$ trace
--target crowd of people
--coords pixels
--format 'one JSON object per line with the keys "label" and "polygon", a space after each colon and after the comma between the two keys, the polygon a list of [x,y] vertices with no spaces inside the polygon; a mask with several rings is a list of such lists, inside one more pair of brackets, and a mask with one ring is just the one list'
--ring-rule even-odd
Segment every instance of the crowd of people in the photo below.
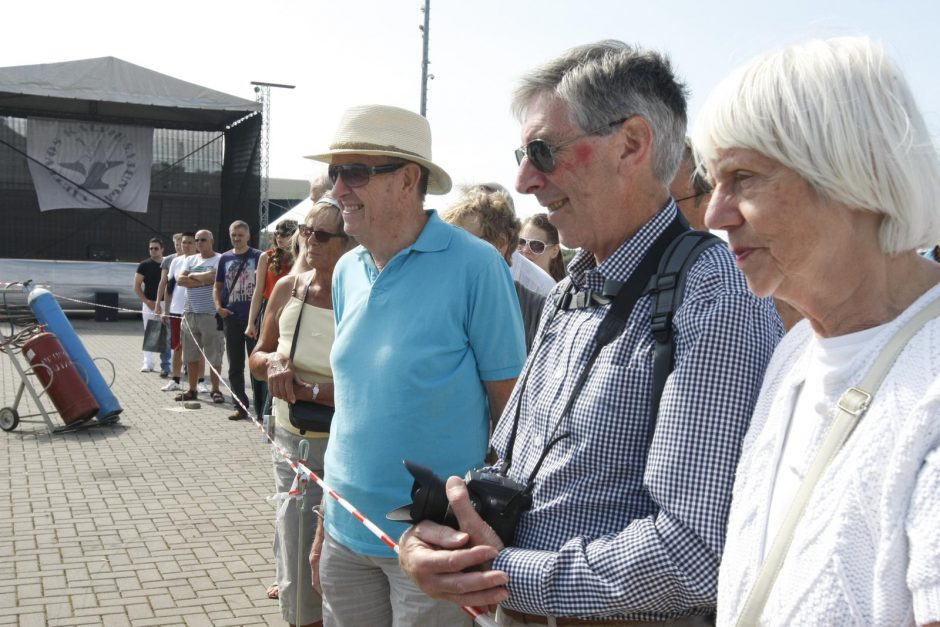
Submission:
{"label": "crowd of people", "polygon": [[[332,145],[309,158],[327,163],[330,185],[301,224],[284,227],[268,254],[247,248],[247,224],[232,224],[232,252],[216,255],[208,231],[184,235],[164,277],[187,290],[183,305],[164,297],[164,311],[181,312],[213,366],[223,352],[213,313],[222,314],[231,370],[248,364],[274,400],[274,442],[290,452],[306,441],[307,465],[400,544],[400,557],[328,496],[311,516],[287,504],[276,525],[275,560],[282,615],[290,625],[456,626],[472,623],[462,605],[494,610],[499,625],[939,625],[940,612],[940,430],[937,425],[940,265],[917,249],[936,250],[940,227],[933,196],[940,185],[940,159],[901,71],[876,42],[857,37],[806,42],[760,56],[725,79],[710,95],[687,138],[686,89],[666,55],[612,40],[576,47],[524,74],[510,100],[522,128],[515,191],[533,195],[546,212],[519,220],[510,191],[499,183],[467,185],[446,211],[425,210],[425,195],[449,193],[452,178],[432,157],[430,124],[417,113],[385,105],[352,106],[338,122]],[[162,257],[152,244],[143,286],[135,282],[144,307],[159,316],[161,299],[147,291]],[[295,473],[277,449],[273,453],[277,491],[289,490]],[[179,397],[196,398],[200,364],[183,339],[190,388]],[[423,489],[447,504],[439,513],[417,507]],[[312,429],[300,417],[304,401],[327,421]],[[727,245],[688,235],[723,230]],[[440,486],[403,459],[448,480]],[[687,256],[674,272],[665,263],[679,252]],[[231,386],[246,406],[243,382]],[[561,246],[576,251],[566,267]]]}

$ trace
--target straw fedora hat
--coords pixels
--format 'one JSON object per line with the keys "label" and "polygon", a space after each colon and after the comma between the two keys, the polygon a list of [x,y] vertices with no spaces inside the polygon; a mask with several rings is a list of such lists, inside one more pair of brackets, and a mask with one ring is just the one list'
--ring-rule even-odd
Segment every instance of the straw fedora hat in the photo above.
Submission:
{"label": "straw fedora hat", "polygon": [[309,159],[330,163],[333,156],[347,154],[393,156],[420,164],[429,170],[428,194],[446,194],[452,189],[451,177],[440,167],[431,161],[431,131],[427,119],[416,113],[401,108],[383,105],[359,105],[347,109],[343,115],[328,151],[320,154],[305,156]]}

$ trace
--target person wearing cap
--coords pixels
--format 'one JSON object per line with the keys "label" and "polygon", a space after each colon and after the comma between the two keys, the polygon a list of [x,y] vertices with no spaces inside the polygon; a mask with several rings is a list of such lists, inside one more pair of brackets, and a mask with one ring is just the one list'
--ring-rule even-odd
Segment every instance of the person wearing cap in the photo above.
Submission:
{"label": "person wearing cap", "polygon": [[[643,293],[668,241],[688,230],[669,191],[683,152],[686,121],[685,90],[665,56],[613,40],[576,47],[526,74],[514,93],[513,108],[522,125],[516,190],[536,196],[566,247],[580,249],[568,266],[569,276],[550,293],[529,359],[492,438],[499,462],[493,469],[531,489],[532,506],[521,515],[511,541],[505,544],[472,508],[464,482],[456,476],[447,480],[447,494],[462,531],[424,520],[405,534],[400,543],[402,567],[430,595],[472,607],[501,603],[497,618],[501,625],[707,625],[716,604],[716,585],[737,458],[764,372],[783,329],[770,301],[750,294],[729,250],[718,244],[703,251],[685,275],[684,297],[671,318],[674,363],[659,394],[654,393],[656,340],[651,319],[652,295]],[[606,346],[597,337],[614,301],[627,304],[626,317]]]}
{"label": "person wearing cap", "polygon": [[[484,464],[490,425],[501,413],[525,358],[524,331],[509,267],[493,247],[459,228],[444,223],[435,211],[423,209],[425,194],[446,194],[451,188],[451,177],[432,160],[430,127],[425,117],[397,107],[364,104],[345,111],[329,151],[308,158],[328,162],[333,195],[341,204],[346,233],[361,243],[337,262],[333,278],[333,301],[336,331],[332,354],[335,411],[325,463],[326,482],[395,539],[408,525],[386,519],[386,514],[410,502],[413,479],[401,462],[409,459],[442,475],[461,474]],[[438,626],[470,625],[470,617],[456,606],[427,597],[401,571],[394,552],[338,504],[326,498],[323,524],[311,553],[311,567],[322,583],[325,624],[341,627],[368,625]]]}

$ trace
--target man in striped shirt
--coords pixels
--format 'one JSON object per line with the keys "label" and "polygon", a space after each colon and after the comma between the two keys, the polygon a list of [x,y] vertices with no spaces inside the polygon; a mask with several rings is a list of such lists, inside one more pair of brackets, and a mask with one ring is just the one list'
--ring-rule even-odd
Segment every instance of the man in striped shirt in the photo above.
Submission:
{"label": "man in striped shirt", "polygon": [[216,311],[213,294],[217,268],[221,255],[213,250],[214,238],[210,231],[204,229],[197,232],[195,238],[197,253],[187,258],[184,270],[180,274],[177,284],[186,289],[186,300],[182,325],[183,357],[187,365],[189,389],[175,397],[177,401],[196,400],[200,361],[204,352],[206,361],[212,365],[211,376],[211,397],[213,402],[220,403],[225,401],[219,389],[219,377],[217,373],[221,368],[223,349],[223,337],[218,328],[215,316]]}

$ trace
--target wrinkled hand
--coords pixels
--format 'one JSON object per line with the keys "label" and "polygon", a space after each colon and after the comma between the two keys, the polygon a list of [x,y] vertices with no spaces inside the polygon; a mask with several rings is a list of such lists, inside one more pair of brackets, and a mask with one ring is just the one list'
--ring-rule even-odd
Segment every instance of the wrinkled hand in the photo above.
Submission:
{"label": "wrinkled hand", "polygon": [[278,353],[270,353],[268,356],[267,371],[267,381],[270,394],[275,397],[285,400],[290,403],[294,403],[297,399],[295,392],[295,383],[300,381],[294,372],[292,364],[289,359]]}
{"label": "wrinkled hand", "polygon": [[503,546],[497,535],[479,516],[473,508],[464,481],[457,477],[450,477],[447,482],[447,494],[452,509],[460,524],[461,531],[429,521],[423,521],[407,530],[400,539],[400,563],[403,570],[425,593],[434,598],[450,601],[465,606],[493,606],[506,600],[510,595],[505,586],[509,579],[505,572],[490,570],[491,564]]}

